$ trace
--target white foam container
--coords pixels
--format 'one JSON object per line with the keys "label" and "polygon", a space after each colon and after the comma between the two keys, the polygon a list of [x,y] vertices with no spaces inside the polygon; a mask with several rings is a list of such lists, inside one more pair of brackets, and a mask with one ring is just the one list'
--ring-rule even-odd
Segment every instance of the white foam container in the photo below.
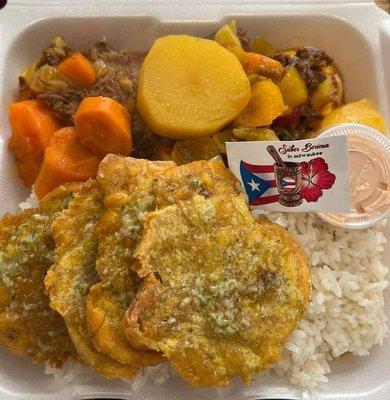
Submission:
{"label": "white foam container", "polygon": [[[309,43],[323,49],[335,59],[344,79],[347,102],[365,97],[377,104],[389,124],[390,76],[384,73],[390,71],[390,18],[370,1],[358,0],[321,0],[317,1],[261,0],[181,0],[112,0],[102,1],[80,0],[9,0],[7,5],[0,14],[0,213],[16,210],[18,202],[22,201],[28,193],[18,179],[14,163],[6,145],[9,134],[7,115],[8,104],[17,94],[18,73],[39,55],[40,51],[54,36],[63,35],[70,45],[81,49],[89,47],[104,34],[115,47],[138,51],[146,51],[156,37],[169,33],[185,33],[197,35],[209,35],[223,22],[235,17],[239,25],[248,31],[250,36],[262,35],[279,49]],[[331,364],[332,370],[327,384],[321,384],[314,392],[306,393],[288,383],[287,379],[268,374],[249,387],[236,380],[227,389],[192,389],[176,377],[159,386],[149,383],[137,393],[132,393],[127,384],[119,381],[107,381],[96,376],[76,385],[57,381],[52,377],[44,374],[42,366],[31,364],[30,360],[10,355],[6,350],[0,350],[0,400],[49,400],[102,398],[157,400],[179,399],[194,400],[315,399],[352,400],[390,400],[390,340],[386,339],[383,347],[375,346],[368,357],[345,356]],[[386,311],[390,315],[390,290],[386,294]],[[390,266],[390,244],[386,249],[386,262]]]}

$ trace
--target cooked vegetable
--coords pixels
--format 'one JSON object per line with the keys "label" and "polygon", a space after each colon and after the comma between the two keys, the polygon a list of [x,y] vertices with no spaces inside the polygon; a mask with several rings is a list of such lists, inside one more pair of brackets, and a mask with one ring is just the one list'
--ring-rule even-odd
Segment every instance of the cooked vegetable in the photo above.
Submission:
{"label": "cooked vegetable", "polygon": [[239,59],[242,64],[244,69],[248,76],[255,74],[260,76],[270,78],[278,82],[280,79],[283,72],[283,67],[281,63],[264,55],[245,51],[242,46],[237,33],[237,28],[234,20],[227,24],[221,27],[215,35],[215,41],[220,44],[235,55]]}
{"label": "cooked vegetable", "polygon": [[237,34],[237,28],[234,20],[228,24],[224,25],[219,29],[215,35],[215,41],[224,47],[235,55],[242,63],[246,56],[246,52],[242,47],[241,43]]}
{"label": "cooked vegetable", "polygon": [[233,122],[236,127],[247,127],[266,126],[271,124],[273,120],[280,116],[285,111],[285,107],[282,94],[278,86],[270,80],[262,80],[253,84],[251,88],[251,97],[247,107],[241,115]]}
{"label": "cooked vegetable", "polygon": [[35,192],[38,198],[41,198],[58,186],[67,182],[82,182],[96,175],[97,169],[100,159],[92,153],[79,142],[74,127],[67,127],[61,129],[54,133],[46,149],[42,166],[40,172],[34,185]]}
{"label": "cooked vegetable", "polygon": [[133,119],[132,133],[133,149],[131,155],[136,158],[140,158],[152,160],[165,160],[168,155],[169,159],[174,145],[174,140],[155,134],[139,116],[137,112],[132,115]]}
{"label": "cooked vegetable", "polygon": [[35,98],[37,94],[48,91],[53,92],[58,92],[67,89],[70,82],[58,69],[58,64],[71,53],[71,49],[65,45],[64,41],[61,37],[57,37],[51,41],[51,42],[42,52],[41,58],[37,61],[35,61],[27,67],[19,78],[19,90],[20,98],[23,99]]}
{"label": "cooked vegetable", "polygon": [[213,137],[204,137],[206,138],[194,139],[188,139],[183,141],[179,141],[175,143],[174,148],[172,154],[172,160],[176,162],[179,165],[189,163],[198,160],[207,160],[215,157],[219,155],[221,150]]}
{"label": "cooked vegetable", "polygon": [[324,73],[325,71],[326,78],[318,87],[314,93],[311,100],[313,110],[320,116],[324,116],[328,114],[335,108],[341,105],[343,96],[343,85],[340,77],[332,64],[331,66],[326,67]]}
{"label": "cooked vegetable", "polygon": [[215,36],[215,40],[228,50],[235,54],[242,64],[244,69],[250,80],[252,82],[264,77],[273,79],[275,82],[279,82],[284,70],[283,65],[278,61],[264,55],[255,52],[245,51],[243,48],[238,36],[234,21],[231,21],[229,24],[225,25],[219,30]]}
{"label": "cooked vegetable", "polygon": [[172,160],[172,156],[173,146],[166,145],[162,144],[158,144],[152,148],[156,156],[157,160],[165,161],[169,161]]}
{"label": "cooked vegetable", "polygon": [[274,125],[278,126],[279,127],[284,127],[296,124],[299,122],[301,115],[301,111],[299,107],[297,107],[285,114],[279,117],[274,121]]}
{"label": "cooked vegetable", "polygon": [[11,104],[9,111],[9,119],[12,133],[9,142],[9,147],[14,153],[20,176],[26,186],[31,186],[37,177],[42,163],[45,148],[46,148],[53,133],[61,127],[61,124],[44,103],[38,100],[33,99]]}
{"label": "cooked vegetable", "polygon": [[74,52],[66,58],[60,63],[58,67],[59,71],[77,85],[83,88],[91,86],[95,81],[96,77],[94,68],[90,61],[83,55],[79,52]]}
{"label": "cooked vegetable", "polygon": [[268,57],[272,57],[276,52],[276,51],[264,38],[260,37],[257,37],[252,41],[251,46],[251,50],[255,53],[256,53],[267,56]]}
{"label": "cooked vegetable", "polygon": [[210,158],[209,162],[210,161],[211,161],[221,164],[221,165],[226,167],[227,165],[224,161],[221,155],[219,154],[214,157]]}
{"label": "cooked vegetable", "polygon": [[382,116],[371,101],[367,99],[364,99],[346,104],[339,107],[334,110],[324,118],[320,126],[320,130],[330,126],[342,123],[356,123],[366,125],[374,128],[385,134],[385,127],[384,120]]}
{"label": "cooked vegetable", "polygon": [[37,65],[38,63],[39,62],[35,61],[26,68],[19,77],[19,83],[21,80],[23,84],[26,85],[33,79],[35,74],[37,70]]}
{"label": "cooked vegetable", "polygon": [[29,76],[29,80],[26,79],[25,83],[30,90],[36,94],[42,93],[46,91],[54,92],[58,92],[69,88],[69,83],[66,77],[60,72],[56,66],[51,66],[46,64],[38,68],[31,76],[31,72],[27,71],[27,76]]}
{"label": "cooked vegetable", "polygon": [[250,88],[248,79],[237,58],[231,53],[214,41],[183,35],[171,35],[157,39],[146,57],[141,69],[137,100],[137,108],[142,117],[153,130],[160,135],[177,139],[207,136],[214,134],[234,119],[246,106],[250,97]]}
{"label": "cooked vegetable", "polygon": [[62,37],[55,37],[50,43],[42,52],[41,57],[37,63],[36,67],[39,68],[44,65],[57,66],[58,64],[72,53],[72,49],[68,47]]}
{"label": "cooked vegetable", "polygon": [[270,78],[276,82],[279,82],[283,73],[284,69],[281,63],[273,59],[263,55],[255,53],[246,53],[244,60],[242,62],[243,67],[247,75],[251,75],[256,74],[260,76]]}
{"label": "cooked vegetable", "polygon": [[[274,58],[280,58],[277,56],[281,55],[283,55],[287,56],[292,57],[296,56],[297,50],[297,48],[289,48],[291,49],[286,49],[282,51],[275,54],[276,57]],[[283,61],[282,63],[284,64]]]}
{"label": "cooked vegetable", "polygon": [[248,141],[278,141],[279,139],[276,134],[272,129],[266,128],[235,128],[233,131],[233,136],[239,140]]}
{"label": "cooked vegetable", "polygon": [[314,129],[305,122],[301,122],[296,124],[283,126],[272,125],[272,129],[274,130],[278,137],[281,141],[294,140],[299,140],[309,138]]}
{"label": "cooked vegetable", "polygon": [[181,141],[177,141],[174,146],[171,155],[171,159],[180,165],[183,164],[198,160],[222,159],[221,155],[226,154],[226,148],[225,143],[228,142],[235,141],[235,137],[234,137],[231,129],[227,129],[217,133],[217,134],[211,137],[193,139],[189,139]]}
{"label": "cooked vegetable", "polygon": [[308,100],[308,93],[306,85],[303,79],[295,66],[291,66],[286,73],[281,81],[279,86],[283,96],[284,102],[288,107],[291,110],[298,106],[302,105],[304,103]]}
{"label": "cooked vegetable", "polygon": [[108,97],[87,97],[81,103],[75,115],[75,124],[80,142],[96,155],[103,156],[110,153],[127,155],[132,151],[131,117],[123,105]]}
{"label": "cooked vegetable", "polygon": [[293,65],[296,67],[304,81],[310,94],[316,90],[319,84],[325,80],[326,76],[324,71],[327,66],[331,64],[333,60],[323,51],[311,46],[303,46],[296,49],[279,52],[272,57],[279,61],[280,61],[283,66],[287,68]]}
{"label": "cooked vegetable", "polygon": [[[83,98],[90,97],[105,96],[114,99],[130,110],[134,109],[138,76],[138,56],[125,51],[117,51],[108,45],[106,38],[102,37],[92,48],[88,55],[96,75],[96,79],[93,85],[85,88],[72,85],[72,81],[59,71],[57,67],[52,67],[48,70],[49,65],[43,65],[43,77],[38,82],[40,90],[32,91],[28,84],[31,80],[31,73],[35,74],[35,64],[20,77],[20,94],[25,98],[30,98],[38,93],[38,98],[45,102],[62,121],[67,125],[73,125],[76,111]],[[54,48],[49,47],[50,53],[44,60],[48,57],[47,62],[62,60],[72,53],[71,49],[67,48],[66,55],[59,59],[62,48],[56,45]],[[50,70],[54,75],[50,76]],[[57,70],[57,75],[53,73]]]}

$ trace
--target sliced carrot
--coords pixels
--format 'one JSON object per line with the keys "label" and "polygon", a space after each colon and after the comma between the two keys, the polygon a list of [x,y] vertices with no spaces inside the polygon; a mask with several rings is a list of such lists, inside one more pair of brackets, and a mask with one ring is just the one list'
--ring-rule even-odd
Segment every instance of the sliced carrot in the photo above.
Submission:
{"label": "sliced carrot", "polygon": [[11,135],[8,146],[14,153],[20,177],[26,186],[31,186],[37,177],[43,160],[44,151],[48,144],[51,137],[55,131],[61,128],[61,123],[50,111],[48,107],[42,102],[35,99],[10,104],[9,112],[9,118],[11,129]]}
{"label": "sliced carrot", "polygon": [[92,177],[96,176],[98,166],[100,159],[93,154],[78,141],[77,135],[74,127],[65,127],[54,133],[45,152],[43,163],[40,172],[34,185],[35,192],[38,198],[41,198],[58,186],[64,183],[71,182],[82,182]]}
{"label": "sliced carrot", "polygon": [[59,71],[67,77],[72,81],[79,86],[83,88],[91,86],[95,82],[96,78],[95,71],[91,62],[83,55],[79,52],[74,52],[60,63],[58,67]]}
{"label": "sliced carrot", "polygon": [[255,74],[266,77],[270,78],[276,81],[279,81],[283,73],[283,67],[281,63],[273,59],[263,55],[255,53],[248,52],[242,64],[244,70],[248,76]]}
{"label": "sliced carrot", "polygon": [[113,99],[106,97],[88,97],[83,99],[75,115],[75,124],[80,142],[97,155],[102,156],[112,153],[124,155],[128,155],[132,151],[131,117],[125,107]]}

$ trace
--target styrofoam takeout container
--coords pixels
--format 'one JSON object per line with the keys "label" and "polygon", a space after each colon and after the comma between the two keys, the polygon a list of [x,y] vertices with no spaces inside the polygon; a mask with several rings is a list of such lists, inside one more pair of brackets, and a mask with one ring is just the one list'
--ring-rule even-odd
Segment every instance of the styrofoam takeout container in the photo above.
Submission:
{"label": "styrofoam takeout container", "polygon": [[[216,30],[220,23],[235,17],[240,26],[247,30],[250,35],[262,35],[278,48],[282,48],[311,44],[322,48],[335,59],[344,79],[347,101],[367,97],[377,104],[389,124],[390,75],[384,72],[390,70],[390,18],[370,1],[348,0],[291,1],[287,0],[113,0],[101,1],[83,0],[9,0],[7,5],[0,13],[0,208],[0,212],[16,211],[17,205],[27,194],[18,179],[14,163],[6,145],[9,132],[7,117],[8,104],[16,95],[18,75],[30,62],[38,57],[41,49],[55,36],[63,35],[72,47],[87,48],[104,34],[117,49],[123,48],[138,52],[147,50],[156,37],[169,33],[185,33],[197,35],[208,35]],[[333,363],[329,381],[310,393],[305,393],[289,384],[287,379],[267,374],[248,388],[236,379],[227,389],[192,389],[179,379],[171,379],[160,387],[149,383],[137,393],[132,393],[127,384],[119,381],[109,381],[96,377],[78,385],[60,382],[43,373],[43,366],[32,365],[30,360],[10,355],[6,350],[0,350],[0,400],[41,400],[102,398],[159,400],[172,399],[200,400],[289,399],[338,399],[382,400],[390,399],[390,340],[386,339],[383,347],[375,346],[368,357],[345,356]],[[386,291],[386,314],[390,316],[390,291]],[[386,250],[386,262],[390,265],[390,244]]]}

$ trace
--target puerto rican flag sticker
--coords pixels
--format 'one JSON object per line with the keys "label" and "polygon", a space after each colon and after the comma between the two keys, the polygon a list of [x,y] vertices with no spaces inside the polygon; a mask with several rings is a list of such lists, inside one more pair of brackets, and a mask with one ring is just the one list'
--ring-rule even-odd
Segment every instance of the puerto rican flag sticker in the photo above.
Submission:
{"label": "puerto rican flag sticker", "polygon": [[260,165],[260,166],[247,163],[248,162],[240,161],[240,171],[241,179],[248,197],[250,205],[262,205],[277,202],[279,199],[279,193],[276,187],[276,184],[273,165]]}
{"label": "puerto rican flag sticker", "polygon": [[264,208],[276,211],[308,211],[349,213],[349,187],[347,138],[342,136],[307,140],[279,142],[267,142],[263,141],[253,142],[230,142],[226,143],[229,168],[240,181],[252,208]]}

